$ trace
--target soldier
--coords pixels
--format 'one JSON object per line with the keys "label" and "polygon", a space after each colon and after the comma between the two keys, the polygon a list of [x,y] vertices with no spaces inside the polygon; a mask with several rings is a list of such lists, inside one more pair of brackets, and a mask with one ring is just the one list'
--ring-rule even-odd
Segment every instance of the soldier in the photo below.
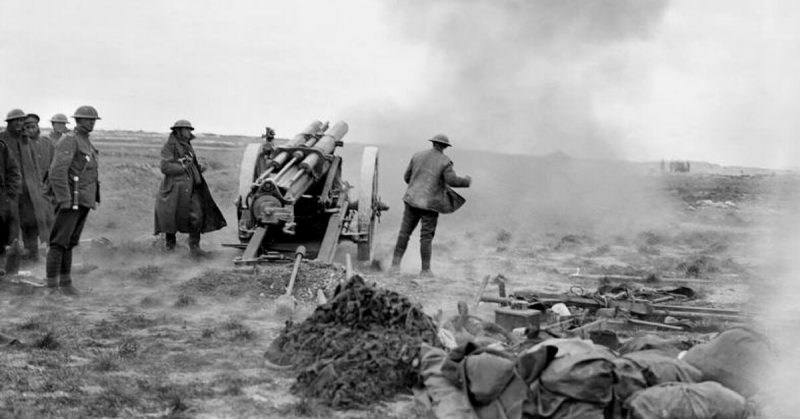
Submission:
{"label": "soldier", "polygon": [[56,205],[56,217],[50,236],[46,264],[46,285],[52,289],[59,287],[66,295],[75,295],[77,292],[71,283],[72,248],[78,245],[90,209],[96,209],[100,203],[100,193],[98,177],[98,152],[89,139],[89,134],[93,131],[96,121],[100,119],[95,108],[91,106],[80,106],[73,115],[76,125],[73,131],[63,136],[55,147],[55,152],[49,173],[50,184]]}
{"label": "soldier", "polygon": [[421,220],[422,224],[420,234],[421,271],[420,276],[433,277],[430,267],[432,251],[432,241],[434,236],[439,214],[453,212],[465,203],[463,199],[447,187],[469,187],[471,183],[471,176],[460,177],[454,172],[452,160],[444,154],[444,150],[451,145],[446,135],[439,134],[430,139],[433,144],[431,149],[416,153],[412,158],[404,174],[404,179],[408,187],[403,199],[405,204],[403,217],[392,261],[392,271],[398,271],[411,234]]}
{"label": "soldier", "polygon": [[0,139],[0,164],[2,164],[2,170],[0,170],[0,204],[0,276],[5,276],[6,247],[10,242],[11,237],[9,227],[16,211],[17,201],[22,182],[19,168],[16,161],[11,154],[5,142]]}
{"label": "soldier", "polygon": [[[36,146],[25,133],[24,128],[28,115],[17,108],[8,113],[7,117],[8,125],[3,137],[12,155],[17,162],[22,178],[22,185],[17,204],[16,213],[10,225],[12,248],[6,262],[6,274],[14,274],[18,273],[18,265],[17,254],[21,253],[23,260],[35,262],[38,258],[39,238],[43,242],[47,242],[52,221],[52,210],[50,202],[46,196],[43,181],[43,175],[44,171],[40,169],[36,156]],[[24,245],[24,249],[20,252],[18,239],[21,234]]]}
{"label": "soldier", "polygon": [[39,125],[40,118],[35,114],[27,114],[24,124],[24,134],[29,140],[32,145],[35,159],[41,174],[41,180],[46,180],[50,165],[52,161],[54,150],[54,143],[50,138],[41,136]]}
{"label": "soldier", "polygon": [[261,145],[259,152],[259,156],[256,163],[255,171],[256,175],[263,173],[268,167],[268,163],[275,145],[273,143],[275,136],[275,132],[271,127],[266,127],[265,133],[262,137],[265,139],[265,143]]}
{"label": "soldier", "polygon": [[191,133],[194,129],[188,120],[177,120],[171,128],[172,132],[161,152],[161,171],[165,176],[161,184],[155,203],[155,234],[166,233],[166,248],[169,252],[175,249],[177,232],[188,233],[190,254],[195,257],[203,257],[209,254],[200,248],[200,234],[221,229],[227,225],[224,217],[212,198],[206,182],[202,174],[206,168],[199,164],[191,142],[196,137]]}
{"label": "soldier", "polygon": [[50,121],[52,126],[52,130],[49,137],[55,145],[64,133],[65,135],[69,130],[66,125],[70,124],[67,118],[64,114],[58,113],[52,116]]}

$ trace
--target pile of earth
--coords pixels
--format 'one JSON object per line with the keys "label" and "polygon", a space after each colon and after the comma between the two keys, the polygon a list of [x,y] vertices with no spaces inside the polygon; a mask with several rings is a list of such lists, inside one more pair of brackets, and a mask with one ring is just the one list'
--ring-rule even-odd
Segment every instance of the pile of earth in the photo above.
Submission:
{"label": "pile of earth", "polygon": [[264,355],[268,360],[278,365],[292,365],[300,370],[292,391],[304,397],[312,397],[331,407],[344,409],[364,406],[388,399],[421,383],[418,364],[419,351],[422,343],[438,346],[437,329],[432,319],[423,312],[421,307],[396,292],[366,284],[361,277],[355,276],[346,283],[339,286],[331,300],[317,307],[310,317],[300,324],[289,322]]}
{"label": "pile of earth", "polygon": [[[199,275],[184,282],[178,286],[179,291],[185,294],[198,294],[208,296],[219,296],[236,297],[245,295],[256,296],[276,297],[285,294],[293,267],[292,263],[279,263],[246,268],[245,270],[208,270]],[[345,279],[345,270],[341,266],[311,261],[300,264],[294,287],[294,297],[307,302],[315,299],[318,290],[322,290],[327,293],[335,288],[337,284]]]}

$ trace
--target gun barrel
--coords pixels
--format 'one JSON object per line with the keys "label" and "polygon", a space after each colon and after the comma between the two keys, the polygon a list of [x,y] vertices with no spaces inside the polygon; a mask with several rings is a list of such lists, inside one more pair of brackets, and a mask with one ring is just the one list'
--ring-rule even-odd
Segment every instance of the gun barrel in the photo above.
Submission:
{"label": "gun barrel", "polygon": [[[330,128],[320,140],[316,142],[314,149],[326,155],[328,154],[332,154],[335,149],[337,144],[346,134],[349,128],[347,124],[343,121],[339,121]],[[320,163],[320,156],[317,154],[310,154],[301,162],[300,166],[303,171],[308,173]]]}
{"label": "gun barrel", "polygon": [[310,124],[302,131],[298,134],[293,137],[286,146],[292,147],[296,147],[305,144],[307,140],[320,132],[324,126],[322,122],[315,120]]}
{"label": "gun barrel", "polygon": [[[291,139],[286,145],[288,147],[296,147],[307,144],[309,141],[313,145],[317,135],[321,132],[326,125],[316,119],[302,131]],[[289,153],[283,151],[279,153],[270,161],[270,165],[276,169],[280,169],[290,157]]]}

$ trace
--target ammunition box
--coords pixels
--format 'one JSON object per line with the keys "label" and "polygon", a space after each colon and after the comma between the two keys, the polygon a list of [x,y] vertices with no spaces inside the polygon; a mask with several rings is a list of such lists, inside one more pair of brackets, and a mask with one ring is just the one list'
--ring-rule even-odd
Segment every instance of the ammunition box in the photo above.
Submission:
{"label": "ammunition box", "polygon": [[495,323],[507,330],[510,331],[517,328],[527,328],[531,331],[538,331],[540,327],[542,313],[538,310],[526,309],[512,309],[504,307],[495,308]]}

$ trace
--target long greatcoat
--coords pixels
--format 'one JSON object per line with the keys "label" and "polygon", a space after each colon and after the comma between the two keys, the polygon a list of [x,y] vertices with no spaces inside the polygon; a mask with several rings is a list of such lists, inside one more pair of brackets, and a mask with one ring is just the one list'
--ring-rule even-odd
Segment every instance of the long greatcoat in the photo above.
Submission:
{"label": "long greatcoat", "polygon": [[[21,191],[21,177],[19,168],[17,163],[9,150],[7,144],[0,139],[0,222],[9,223],[12,209],[19,207],[17,203],[18,196]],[[9,244],[0,242],[0,247]]]}
{"label": "long greatcoat", "polygon": [[5,142],[11,154],[17,162],[23,181],[22,193],[27,192],[34,211],[40,241],[45,242],[49,241],[50,230],[54,220],[53,211],[50,200],[46,195],[46,188],[43,177],[44,170],[40,169],[37,157],[37,147],[24,135],[14,136],[7,131],[0,134],[0,138]]}
{"label": "long greatcoat", "polygon": [[34,154],[42,179],[46,181],[48,172],[54,156],[55,144],[49,137],[38,136],[35,138],[30,138],[30,141],[33,147]]}
{"label": "long greatcoat", "polygon": [[[192,209],[192,194],[199,195],[203,217],[199,233],[205,233],[221,229],[227,225],[223,215],[212,198],[206,182],[201,173],[194,149],[188,140],[179,140],[173,133],[161,150],[161,171],[165,176],[156,197],[155,210],[155,234],[164,233],[192,233],[190,223],[190,213]],[[180,161],[185,160],[185,164]]]}

